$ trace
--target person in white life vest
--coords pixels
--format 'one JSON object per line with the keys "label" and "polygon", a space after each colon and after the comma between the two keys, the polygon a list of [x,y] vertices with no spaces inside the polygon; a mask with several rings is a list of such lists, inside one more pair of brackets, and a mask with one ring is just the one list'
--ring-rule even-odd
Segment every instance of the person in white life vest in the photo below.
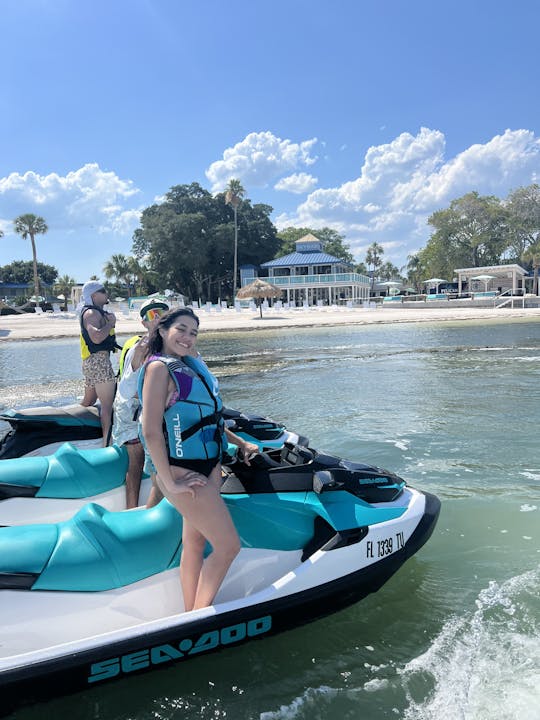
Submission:
{"label": "person in white life vest", "polygon": [[[113,419],[112,440],[117,446],[125,445],[128,454],[129,462],[126,478],[126,507],[130,509],[139,506],[139,495],[145,456],[144,450],[139,438],[139,423],[138,419],[140,403],[137,391],[138,378],[146,355],[148,334],[134,336],[123,344],[119,365],[119,380],[113,407]],[[156,299],[149,299],[143,303],[140,309],[141,322],[147,332],[151,330],[163,314],[169,310],[168,304],[164,301]],[[153,482],[146,506],[151,507],[157,504],[163,497]]]}

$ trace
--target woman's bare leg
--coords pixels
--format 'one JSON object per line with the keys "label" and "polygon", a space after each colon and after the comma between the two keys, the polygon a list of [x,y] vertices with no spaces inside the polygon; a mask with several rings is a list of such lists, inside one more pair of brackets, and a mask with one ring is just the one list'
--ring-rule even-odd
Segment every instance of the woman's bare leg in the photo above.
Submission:
{"label": "woman's bare leg", "polygon": [[151,480],[152,486],[150,490],[146,505],[146,508],[150,508],[156,506],[162,500],[164,496],[162,492],[158,486],[156,481],[156,477],[155,473],[151,473]]}
{"label": "woman's bare leg", "polygon": [[[185,604],[189,606],[197,577],[193,609],[205,607],[211,604],[232,562],[240,550],[240,541],[229,512],[219,492],[221,481],[221,466],[219,463],[210,474],[208,484],[203,487],[197,487],[195,499],[186,493],[166,495],[182,515],[187,526],[187,535],[183,538],[189,545],[183,544],[182,555],[186,554],[186,562],[182,561],[183,567],[181,573],[182,581],[186,588]],[[202,563],[202,553],[204,549],[201,538],[209,541],[212,546],[212,553]],[[173,472],[180,477],[184,474],[180,468],[174,468]]]}
{"label": "woman's bare leg", "polygon": [[204,549],[206,545],[206,538],[197,530],[184,518],[182,537],[183,542],[180,566],[180,577],[184,601],[184,608],[186,612],[192,610],[194,607],[201,572],[203,565],[203,559]]}

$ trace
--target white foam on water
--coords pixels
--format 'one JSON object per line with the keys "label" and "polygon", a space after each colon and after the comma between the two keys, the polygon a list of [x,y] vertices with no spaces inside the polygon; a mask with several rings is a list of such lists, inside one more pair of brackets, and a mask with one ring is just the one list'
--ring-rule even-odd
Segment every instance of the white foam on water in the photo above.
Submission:
{"label": "white foam on water", "polygon": [[376,678],[371,680],[364,683],[363,688],[366,692],[374,692],[378,691],[383,690],[389,687],[390,683],[388,679],[380,679]]}
{"label": "white foam on water", "polygon": [[409,445],[408,447],[407,441],[397,440],[385,440],[385,442],[393,444],[394,446],[395,447],[401,450],[405,451],[409,450]]}
{"label": "white foam on water", "polygon": [[307,688],[302,695],[295,698],[287,705],[282,705],[277,711],[265,711],[260,714],[260,720],[291,720],[301,717],[308,717],[313,714],[314,710],[319,709],[321,703],[334,697],[341,691],[327,686],[321,686],[317,688]]}
{"label": "white foam on water", "polygon": [[531,512],[537,510],[537,505],[532,505],[524,504],[520,506],[520,512]]}
{"label": "white foam on water", "polygon": [[537,481],[540,480],[540,474],[537,473],[539,472],[524,471],[526,472],[520,472],[519,474],[529,479]]}
{"label": "white foam on water", "polygon": [[535,570],[512,578],[504,583],[491,582],[477,597],[475,610],[467,616],[456,617],[448,621],[427,651],[407,664],[400,672],[408,702],[408,706],[403,716],[404,720],[518,720],[540,720],[540,600],[538,596],[540,569],[539,565]]}

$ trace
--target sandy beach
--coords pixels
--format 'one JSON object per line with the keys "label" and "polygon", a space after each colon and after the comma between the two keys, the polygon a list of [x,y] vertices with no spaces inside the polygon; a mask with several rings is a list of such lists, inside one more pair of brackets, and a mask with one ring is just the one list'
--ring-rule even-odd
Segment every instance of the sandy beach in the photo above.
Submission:
{"label": "sandy beach", "polygon": [[[276,329],[281,328],[346,325],[366,325],[384,323],[408,323],[477,321],[504,322],[517,320],[540,321],[540,308],[430,308],[425,306],[420,308],[391,308],[379,307],[375,309],[345,308],[337,310],[325,309],[266,311],[262,318],[251,310],[214,312],[199,311],[202,332],[226,332]],[[0,316],[0,342],[75,337],[79,335],[79,319],[72,313],[55,315],[46,313],[42,315],[29,314]],[[142,328],[137,313],[133,313],[128,317],[117,314],[117,335],[123,335],[137,332]]]}

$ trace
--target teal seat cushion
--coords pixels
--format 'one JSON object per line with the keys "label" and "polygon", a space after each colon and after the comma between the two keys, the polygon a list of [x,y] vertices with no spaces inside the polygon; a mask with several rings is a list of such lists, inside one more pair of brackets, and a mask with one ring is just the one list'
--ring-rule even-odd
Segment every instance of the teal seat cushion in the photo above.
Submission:
{"label": "teal seat cushion", "polygon": [[58,524],[58,541],[47,565],[33,587],[34,590],[66,590],[101,591],[127,585],[168,569],[178,564],[183,519],[165,499],[157,507],[123,512],[109,512],[97,504],[91,503],[83,507],[71,520]]}
{"label": "teal seat cushion", "polygon": [[58,527],[54,524],[5,527],[0,528],[0,574],[21,573],[40,573],[46,565],[55,546],[58,535]]}

